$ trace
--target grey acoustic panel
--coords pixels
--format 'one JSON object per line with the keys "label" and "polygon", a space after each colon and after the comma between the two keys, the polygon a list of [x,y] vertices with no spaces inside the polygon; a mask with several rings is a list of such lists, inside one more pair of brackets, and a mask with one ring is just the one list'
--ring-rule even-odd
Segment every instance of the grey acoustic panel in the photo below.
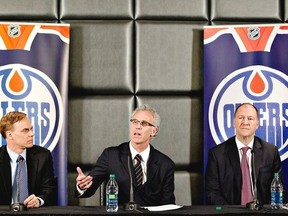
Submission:
{"label": "grey acoustic panel", "polygon": [[92,21],[94,22],[84,21],[78,22],[71,21],[71,40],[70,63],[69,81],[72,88],[79,88],[96,90],[101,91],[106,91],[129,92],[133,91],[132,58],[133,54],[132,26],[132,22],[128,21]]}
{"label": "grey acoustic panel", "polygon": [[67,191],[69,199],[69,205],[79,205],[79,199],[74,197],[75,193],[74,188],[75,190],[76,178],[77,174],[76,169],[72,171],[73,172],[68,173],[68,178],[67,178],[68,180]]}
{"label": "grey acoustic panel", "polygon": [[211,21],[222,20],[249,20],[254,22],[258,20],[264,21],[277,22],[281,21],[281,0],[252,0],[254,1],[248,0],[211,0]]}
{"label": "grey acoustic panel", "polygon": [[159,133],[152,142],[153,146],[169,156],[179,166],[187,166],[193,163],[200,163],[202,156],[202,133],[203,127],[201,111],[202,108],[201,103],[198,99],[191,99],[190,97],[174,96],[137,96],[137,104],[148,104],[154,107],[159,113],[161,120],[161,124]]}
{"label": "grey acoustic panel", "polygon": [[175,178],[175,192],[174,192],[176,200],[176,204],[179,205],[192,205],[192,191],[191,187],[193,186],[193,187],[195,186],[191,184],[191,175],[189,172],[185,171],[176,171],[174,176]]}
{"label": "grey acoustic panel", "polygon": [[156,19],[177,20],[208,20],[208,0],[176,0],[178,1],[172,0],[139,0],[135,2],[135,6],[136,10],[135,17],[137,19]]}
{"label": "grey acoustic panel", "polygon": [[111,18],[118,19],[125,19],[132,18],[132,10],[133,12],[132,4],[132,0],[60,0],[60,18],[63,19],[113,19]]}
{"label": "grey acoustic panel", "polygon": [[[68,191],[69,201],[69,205],[90,206],[100,206],[101,204],[100,198],[101,199],[100,193],[100,189],[97,189],[97,190],[94,195],[88,198],[79,198],[75,197],[75,189],[77,173],[76,168],[75,171],[68,174]],[[82,170],[86,175],[88,172],[88,171],[86,172]]]}
{"label": "grey acoustic panel", "polygon": [[68,147],[69,152],[68,159],[71,163],[80,164],[94,164],[102,152],[106,147],[119,145],[121,143],[129,140],[129,120],[133,107],[133,96],[96,96],[94,97],[90,97],[70,99],[69,102],[69,108]]}
{"label": "grey acoustic panel", "polygon": [[[184,91],[198,90],[202,87],[201,79],[202,73],[199,69],[199,59],[202,58],[200,50],[202,46],[202,25],[196,25],[190,22],[146,22],[142,21],[136,23],[136,51],[136,92],[139,93],[147,91],[175,91],[179,92]],[[195,43],[195,38],[201,42]]]}
{"label": "grey acoustic panel", "polygon": [[50,19],[58,19],[57,12],[57,0],[4,0],[0,0],[1,9],[0,10],[0,17],[3,21],[3,19],[8,20],[22,20],[33,19],[33,20],[37,19],[41,20]]}
{"label": "grey acoustic panel", "polygon": [[287,23],[288,19],[288,0],[284,0],[284,3],[285,7],[283,8],[284,12],[283,15],[284,13],[284,22]]}
{"label": "grey acoustic panel", "polygon": [[193,200],[192,203],[194,205],[199,205],[203,204],[204,193],[203,186],[203,176],[202,172],[198,173],[194,172],[195,173],[191,173],[191,188]]}

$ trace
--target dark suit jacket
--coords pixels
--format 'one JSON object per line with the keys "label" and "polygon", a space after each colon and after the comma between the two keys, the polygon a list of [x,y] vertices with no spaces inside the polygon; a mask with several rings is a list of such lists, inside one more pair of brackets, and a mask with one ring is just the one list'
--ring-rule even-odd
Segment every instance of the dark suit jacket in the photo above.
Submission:
{"label": "dark suit jacket", "polygon": [[[206,192],[207,204],[218,204],[241,205],[241,191],[242,177],[239,155],[234,136],[223,143],[209,150],[209,155],[206,172]],[[279,172],[281,176],[282,167],[281,166],[281,162],[277,147],[264,141],[257,137],[254,138],[253,150],[255,154],[255,167],[257,179],[257,191],[258,189],[257,197],[261,204],[267,204],[271,202],[270,195],[270,186],[275,172]]]}
{"label": "dark suit jacket", "polygon": [[142,206],[146,206],[168,204],[175,204],[174,187],[174,174],[175,164],[169,157],[160,152],[150,145],[150,153],[147,165],[147,182],[135,190],[135,178],[132,163],[131,155],[128,141],[116,147],[112,147],[106,148],[98,159],[95,166],[88,175],[93,176],[93,185],[80,197],[87,197],[92,196],[103,181],[107,182],[110,173],[114,173],[116,176],[116,180],[118,184],[119,188],[118,201],[120,205],[130,201],[130,182],[128,163],[128,155],[129,157],[130,169],[132,174],[134,191],[134,201]]}
{"label": "dark suit jacket", "polygon": [[[31,148],[27,148],[27,163],[28,181],[29,195],[34,194],[39,197],[43,199],[46,205],[52,204],[56,204],[56,184],[54,176],[53,163],[52,156],[49,150],[45,148],[35,145]],[[0,148],[0,205],[7,205],[11,204],[12,196],[12,184],[11,175],[10,158],[7,151],[7,146],[5,145]]]}

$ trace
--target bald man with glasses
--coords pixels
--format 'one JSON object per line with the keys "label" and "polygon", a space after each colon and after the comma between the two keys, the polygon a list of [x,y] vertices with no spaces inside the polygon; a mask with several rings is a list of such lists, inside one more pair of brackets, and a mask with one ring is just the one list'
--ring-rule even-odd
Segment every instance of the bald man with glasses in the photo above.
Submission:
{"label": "bald man with glasses", "polygon": [[157,150],[150,144],[151,139],[156,136],[159,130],[160,122],[160,118],[156,110],[148,105],[144,105],[135,109],[131,116],[130,123],[130,141],[123,143],[118,146],[110,147],[105,149],[98,159],[94,167],[87,176],[83,174],[81,168],[77,167],[78,175],[76,179],[76,197],[89,197],[94,194],[103,181],[107,181],[110,173],[115,173],[119,188],[119,192],[118,196],[119,204],[124,204],[130,202],[130,175],[131,173],[134,195],[133,201],[142,206],[154,206],[168,204],[175,204],[174,187],[174,176],[175,164],[169,157]]}

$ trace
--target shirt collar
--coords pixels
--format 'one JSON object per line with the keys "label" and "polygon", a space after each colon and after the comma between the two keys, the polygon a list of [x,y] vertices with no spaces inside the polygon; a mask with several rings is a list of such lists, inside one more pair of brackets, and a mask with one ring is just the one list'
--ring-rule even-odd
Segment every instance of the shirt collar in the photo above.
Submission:
{"label": "shirt collar", "polygon": [[144,162],[147,163],[150,152],[150,143],[148,146],[145,150],[140,153],[137,152],[133,147],[131,143],[130,141],[129,146],[132,158],[133,160],[137,154],[140,154]]}
{"label": "shirt collar", "polygon": [[[7,144],[7,151],[9,156],[12,161],[16,163],[16,162],[18,158],[19,154],[16,153],[11,150],[8,146]],[[24,151],[20,154],[26,161],[26,149],[24,149]]]}
{"label": "shirt collar", "polygon": [[238,149],[239,151],[242,147],[246,147],[246,146],[250,148],[251,150],[253,148],[254,138],[252,139],[250,143],[247,144],[249,145],[244,145],[235,135],[235,141]]}

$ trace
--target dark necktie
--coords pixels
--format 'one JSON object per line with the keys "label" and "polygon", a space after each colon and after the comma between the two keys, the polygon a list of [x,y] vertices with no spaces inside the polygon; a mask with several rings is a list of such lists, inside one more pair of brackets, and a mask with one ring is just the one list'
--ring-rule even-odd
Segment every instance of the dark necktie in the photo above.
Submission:
{"label": "dark necktie", "polygon": [[141,163],[142,159],[141,155],[137,154],[135,157],[136,162],[137,162],[134,167],[135,174],[136,180],[136,186],[138,187],[142,185],[143,181],[143,173]]}
{"label": "dark necktie", "polygon": [[20,154],[16,162],[17,162],[16,172],[13,185],[13,197],[14,203],[18,202],[23,203],[24,201],[28,196],[28,184],[26,167],[26,163],[24,159]]}
{"label": "dark necktie", "polygon": [[249,147],[244,147],[240,149],[243,151],[241,164],[242,174],[242,186],[241,201],[241,205],[245,205],[253,200],[252,190],[251,183],[249,168],[246,154]]}

